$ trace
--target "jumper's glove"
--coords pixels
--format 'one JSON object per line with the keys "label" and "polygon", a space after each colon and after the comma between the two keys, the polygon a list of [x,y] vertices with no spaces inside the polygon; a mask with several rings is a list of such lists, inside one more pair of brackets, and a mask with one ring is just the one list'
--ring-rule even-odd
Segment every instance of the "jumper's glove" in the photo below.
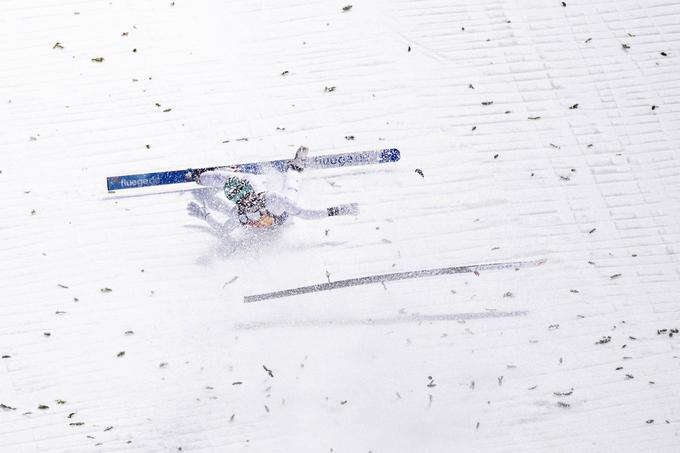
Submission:
{"label": "jumper's glove", "polygon": [[359,214],[359,207],[358,203],[351,203],[349,204],[345,204],[327,208],[328,216],[351,215],[355,216]]}
{"label": "jumper's glove", "polygon": [[200,206],[196,203],[192,201],[188,203],[187,208],[188,214],[191,216],[197,217],[202,219],[206,219],[209,214],[207,210],[203,207]]}

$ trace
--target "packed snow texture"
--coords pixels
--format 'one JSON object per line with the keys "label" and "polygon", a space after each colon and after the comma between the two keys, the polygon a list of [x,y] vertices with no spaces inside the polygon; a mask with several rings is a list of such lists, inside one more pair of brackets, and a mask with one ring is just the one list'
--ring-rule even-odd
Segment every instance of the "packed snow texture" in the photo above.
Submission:
{"label": "packed snow texture", "polygon": [[[0,5],[0,189],[3,210],[0,233],[0,449],[4,452],[478,452],[677,452],[680,448],[680,337],[673,329],[680,327],[680,5],[669,0],[389,0],[345,2],[301,0],[102,1],[4,0]],[[185,214],[195,185],[106,192],[105,176],[292,157],[299,144],[318,154],[396,147],[403,153],[399,164],[306,172],[301,203],[318,208],[357,201],[362,206],[360,216],[295,222],[254,242],[224,243],[206,232],[200,221]],[[448,266],[547,258],[541,267],[397,281],[246,304],[246,295],[369,275]]]}

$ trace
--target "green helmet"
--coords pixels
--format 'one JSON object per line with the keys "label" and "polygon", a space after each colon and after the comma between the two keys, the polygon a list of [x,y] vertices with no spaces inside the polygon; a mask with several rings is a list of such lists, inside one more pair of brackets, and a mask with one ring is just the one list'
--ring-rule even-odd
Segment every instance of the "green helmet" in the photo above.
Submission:
{"label": "green helmet", "polygon": [[234,177],[229,177],[225,183],[224,188],[224,192],[227,198],[232,202],[237,203],[250,193],[254,192],[254,188],[248,180],[242,178]]}

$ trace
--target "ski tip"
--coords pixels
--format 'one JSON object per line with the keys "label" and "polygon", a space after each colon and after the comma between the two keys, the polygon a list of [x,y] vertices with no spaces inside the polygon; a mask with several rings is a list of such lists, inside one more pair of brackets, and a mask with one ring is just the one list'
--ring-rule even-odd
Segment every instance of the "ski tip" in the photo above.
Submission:
{"label": "ski tip", "polygon": [[384,162],[396,162],[400,160],[401,154],[398,148],[392,148],[390,149],[385,149],[381,151],[381,161]]}

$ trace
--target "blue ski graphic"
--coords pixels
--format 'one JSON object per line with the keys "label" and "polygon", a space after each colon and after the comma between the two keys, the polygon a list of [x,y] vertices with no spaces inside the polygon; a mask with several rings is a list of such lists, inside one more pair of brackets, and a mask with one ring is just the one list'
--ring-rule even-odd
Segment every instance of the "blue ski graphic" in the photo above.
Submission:
{"label": "blue ski graphic", "polygon": [[[261,174],[270,170],[285,171],[287,165],[291,159],[278,160],[213,167],[167,171],[107,177],[107,185],[108,191],[112,191],[131,188],[138,188],[192,182],[203,172],[219,169],[227,169],[233,171],[254,174]],[[388,149],[323,155],[310,157],[307,161],[306,168],[337,168],[363,165],[395,162],[400,159],[400,152],[397,148]]]}

